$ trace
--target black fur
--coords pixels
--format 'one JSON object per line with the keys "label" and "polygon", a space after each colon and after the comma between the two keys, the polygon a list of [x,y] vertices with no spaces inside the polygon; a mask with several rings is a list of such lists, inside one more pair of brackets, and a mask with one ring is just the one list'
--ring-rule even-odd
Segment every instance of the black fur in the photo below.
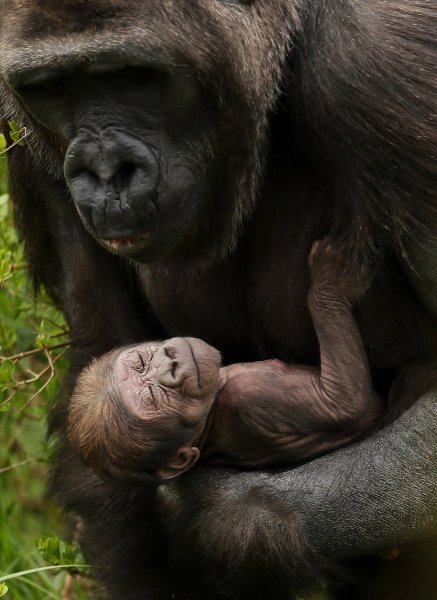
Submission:
{"label": "black fur", "polygon": [[[318,351],[305,300],[309,282],[306,259],[313,240],[327,235],[353,265],[365,265],[375,273],[375,282],[356,311],[378,392],[390,400],[394,415],[418,401],[399,419],[368,440],[289,471],[272,474],[196,470],[172,486],[146,489],[112,488],[89,471],[65,446],[63,400],[54,411],[51,430],[58,442],[53,485],[63,505],[80,516],[82,544],[98,578],[106,584],[109,598],[144,599],[224,599],[289,598],[292,588],[307,587],[337,571],[342,560],[436,534],[436,450],[437,204],[436,49],[437,9],[433,1],[419,0],[255,0],[251,3],[176,0],[154,1],[13,0],[0,4],[0,100],[3,119],[13,118],[34,131],[27,146],[13,149],[9,163],[11,191],[16,217],[36,282],[46,285],[66,313],[72,332],[72,376],[93,358],[117,345],[178,335],[198,336],[221,350],[226,362],[275,358],[290,362],[315,363]],[[116,68],[125,52],[140,60],[150,48],[167,65],[186,65],[200,83],[199,114],[193,113],[193,135],[202,134],[188,150],[197,160],[203,195],[197,219],[183,243],[151,266],[111,255],[85,231],[63,178],[62,161],[70,138],[48,130],[32,115],[25,85],[41,69],[46,75],[81,64],[70,78],[86,67],[86,60],[105,52]],[[127,129],[137,127],[138,101],[119,110]],[[397,600],[403,600],[402,576],[407,571],[403,562],[401,573],[392,568]]]}

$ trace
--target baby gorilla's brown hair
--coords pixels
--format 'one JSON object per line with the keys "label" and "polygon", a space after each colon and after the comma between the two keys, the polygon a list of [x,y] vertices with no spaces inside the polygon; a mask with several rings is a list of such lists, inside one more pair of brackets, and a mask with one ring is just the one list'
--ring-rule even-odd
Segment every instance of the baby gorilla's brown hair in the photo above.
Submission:
{"label": "baby gorilla's brown hair", "polygon": [[164,418],[155,417],[152,421],[142,420],[130,412],[117,390],[106,383],[112,375],[113,363],[119,351],[113,351],[95,360],[81,372],[76,383],[70,403],[67,422],[67,435],[70,443],[88,465],[104,478],[120,481],[143,481],[154,477],[154,472],[161,466],[170,462],[184,442],[190,439],[191,431],[179,423],[172,423],[168,416]]}

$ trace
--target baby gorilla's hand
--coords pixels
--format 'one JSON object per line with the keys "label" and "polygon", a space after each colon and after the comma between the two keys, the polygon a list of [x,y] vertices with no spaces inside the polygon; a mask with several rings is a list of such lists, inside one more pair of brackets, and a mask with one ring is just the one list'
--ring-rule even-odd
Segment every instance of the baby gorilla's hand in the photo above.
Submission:
{"label": "baby gorilla's hand", "polygon": [[337,298],[352,304],[356,302],[368,289],[372,281],[372,277],[364,265],[358,266],[349,263],[344,255],[326,239],[314,241],[308,259],[312,283],[310,295],[310,301],[319,298],[326,301]]}

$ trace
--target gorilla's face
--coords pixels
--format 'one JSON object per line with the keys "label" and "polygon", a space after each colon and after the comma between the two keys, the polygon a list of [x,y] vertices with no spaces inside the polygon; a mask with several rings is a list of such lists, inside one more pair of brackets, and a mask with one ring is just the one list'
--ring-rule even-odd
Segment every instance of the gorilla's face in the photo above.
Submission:
{"label": "gorilla's face", "polygon": [[[291,19],[289,3],[276,0],[274,12],[268,0],[255,3],[218,0],[151,0],[147,2],[106,0],[90,3],[75,1],[12,0],[0,9],[2,71],[6,85],[0,88],[4,112],[34,130],[32,143],[50,173],[63,172],[77,210],[87,230],[109,251],[148,263],[173,254],[211,259],[229,251],[234,245],[238,229],[254,203],[263,158],[269,112],[274,102],[271,91],[278,85]],[[58,149],[57,157],[49,156],[54,137]]]}
{"label": "gorilla's face", "polygon": [[106,65],[93,65],[92,71],[62,74],[40,82],[27,81],[16,89],[25,105],[37,120],[67,141],[64,170],[66,180],[79,214],[87,230],[110,251],[144,261],[153,261],[166,253],[183,240],[199,213],[200,201],[204,194],[205,181],[193,149],[203,144],[214,118],[199,85],[187,68],[171,70],[154,63],[114,70]]}

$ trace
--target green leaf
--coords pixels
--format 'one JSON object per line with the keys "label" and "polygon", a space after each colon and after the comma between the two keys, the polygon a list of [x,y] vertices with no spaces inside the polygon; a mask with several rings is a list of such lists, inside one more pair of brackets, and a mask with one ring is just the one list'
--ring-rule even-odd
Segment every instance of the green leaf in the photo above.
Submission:
{"label": "green leaf", "polygon": [[9,121],[10,134],[9,134],[13,142],[17,143],[20,145],[24,145],[24,139],[21,139],[25,136],[26,132],[26,128],[14,121]]}
{"label": "green leaf", "polygon": [[20,127],[16,121],[12,120],[10,120],[9,122],[8,120],[9,129],[11,133],[12,133],[20,129]]}
{"label": "green leaf", "polygon": [[[0,220],[1,220],[5,221],[8,216],[9,212],[9,206],[8,204],[9,198],[8,194],[0,194]],[[6,224],[4,224],[5,228]]]}
{"label": "green leaf", "polygon": [[85,564],[85,562],[79,547],[64,541],[56,537],[48,537],[46,538],[42,538],[36,541],[37,548],[44,560],[54,565],[59,565],[64,563]]}
{"label": "green leaf", "polygon": [[7,147],[7,144],[5,136],[2,134],[0,134],[0,154],[4,153]]}
{"label": "green leaf", "polygon": [[5,404],[0,405],[0,414],[8,413],[11,407],[11,403],[9,402],[3,403]]}
{"label": "green leaf", "polygon": [[5,596],[8,592],[8,588],[5,583],[0,583],[0,597],[1,597]]}
{"label": "green leaf", "polygon": [[12,383],[14,379],[15,369],[15,363],[10,360],[4,360],[0,365],[0,383],[8,384]]}

